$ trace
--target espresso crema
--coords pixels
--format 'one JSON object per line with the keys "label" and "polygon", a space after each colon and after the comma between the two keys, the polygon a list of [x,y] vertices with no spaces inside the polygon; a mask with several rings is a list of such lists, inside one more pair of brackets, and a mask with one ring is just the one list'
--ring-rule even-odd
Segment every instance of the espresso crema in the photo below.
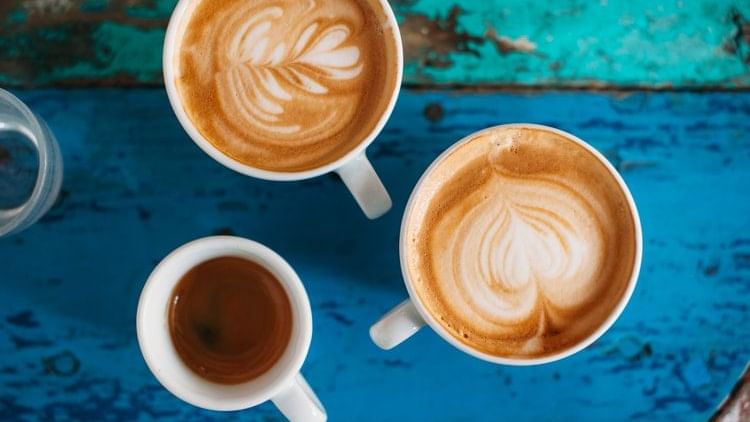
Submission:
{"label": "espresso crema", "polygon": [[414,197],[406,220],[404,265],[417,294],[430,313],[457,340],[487,354],[508,358],[540,357],[562,351],[577,344],[601,327],[624,297],[629,284],[636,255],[636,228],[627,197],[615,178],[594,154],[576,142],[556,132],[530,127],[499,127],[480,133],[454,149],[429,170]]}

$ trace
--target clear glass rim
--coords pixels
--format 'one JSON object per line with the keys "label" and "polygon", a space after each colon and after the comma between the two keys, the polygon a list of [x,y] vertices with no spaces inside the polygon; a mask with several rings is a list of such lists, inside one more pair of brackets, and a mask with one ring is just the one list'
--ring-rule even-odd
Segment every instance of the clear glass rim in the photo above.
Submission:
{"label": "clear glass rim", "polygon": [[36,180],[32,192],[24,203],[15,208],[7,209],[0,209],[0,237],[24,229],[27,224],[31,224],[36,206],[43,206],[43,196],[46,190],[50,187],[55,175],[50,170],[51,164],[51,142],[55,142],[46,135],[39,120],[31,110],[18,97],[0,87],[0,102],[7,102],[19,112],[31,135],[30,139],[36,148],[39,163]]}

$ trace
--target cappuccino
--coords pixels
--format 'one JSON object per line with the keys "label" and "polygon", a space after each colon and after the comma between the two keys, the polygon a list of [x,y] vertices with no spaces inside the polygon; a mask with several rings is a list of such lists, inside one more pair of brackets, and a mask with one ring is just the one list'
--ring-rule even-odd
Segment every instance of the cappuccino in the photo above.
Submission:
{"label": "cappuccino", "polygon": [[428,170],[411,200],[412,205],[404,221],[405,249],[402,262],[415,293],[429,314],[458,341],[474,349],[493,356],[520,359],[549,356],[575,346],[597,331],[615,311],[626,295],[635,265],[638,238],[635,218],[619,182],[603,162],[584,146],[561,133],[540,127],[506,126],[482,131],[455,147]]}
{"label": "cappuccino", "polygon": [[192,3],[173,58],[176,70],[175,83],[185,112],[201,135],[224,154],[243,164],[259,169],[280,172],[297,172],[318,168],[340,159],[370,136],[388,110],[394,96],[399,73],[396,39],[386,11],[378,0],[197,0]]}

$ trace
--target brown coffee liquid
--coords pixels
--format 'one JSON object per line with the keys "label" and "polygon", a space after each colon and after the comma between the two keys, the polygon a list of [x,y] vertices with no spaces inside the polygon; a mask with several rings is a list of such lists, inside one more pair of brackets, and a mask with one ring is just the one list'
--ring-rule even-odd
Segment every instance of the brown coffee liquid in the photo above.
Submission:
{"label": "brown coffee liquid", "polygon": [[281,283],[263,266],[243,258],[227,256],[212,259],[197,265],[185,274],[174,289],[169,310],[169,328],[174,347],[183,361],[193,372],[210,381],[223,384],[235,384],[252,380],[269,370],[281,357],[290,341],[292,326],[292,313],[290,301]]}

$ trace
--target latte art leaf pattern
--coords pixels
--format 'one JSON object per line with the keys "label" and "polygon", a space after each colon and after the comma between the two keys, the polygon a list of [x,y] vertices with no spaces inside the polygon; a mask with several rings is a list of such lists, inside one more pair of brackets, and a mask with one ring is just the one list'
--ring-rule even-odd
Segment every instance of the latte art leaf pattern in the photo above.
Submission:
{"label": "latte art leaf pattern", "polygon": [[[356,79],[364,70],[358,46],[348,45],[353,29],[345,23],[326,24],[316,21],[307,22],[305,12],[298,14],[292,25],[303,24],[299,37],[293,40],[278,36],[278,31],[284,31],[284,25],[289,23],[291,11],[278,6],[270,6],[248,14],[239,13],[223,27],[221,39],[225,39],[227,66],[217,74],[216,82],[219,92],[226,92],[221,97],[225,113],[237,112],[255,128],[278,134],[294,135],[297,142],[302,137],[313,135],[304,142],[313,142],[318,138],[321,131],[327,133],[346,117],[346,111],[338,107],[324,107],[315,122],[307,125],[290,115],[289,108],[300,107],[299,103],[322,101],[332,94],[332,86],[343,81]],[[310,8],[314,8],[316,3],[310,2]]]}
{"label": "latte art leaf pattern", "polygon": [[202,0],[192,2],[186,13],[190,16],[180,40],[175,80],[184,109],[200,134],[223,154],[241,163],[255,168],[277,172],[297,172],[315,169],[334,162],[361,145],[374,132],[393,106],[400,78],[400,54],[392,17],[378,0]]}

